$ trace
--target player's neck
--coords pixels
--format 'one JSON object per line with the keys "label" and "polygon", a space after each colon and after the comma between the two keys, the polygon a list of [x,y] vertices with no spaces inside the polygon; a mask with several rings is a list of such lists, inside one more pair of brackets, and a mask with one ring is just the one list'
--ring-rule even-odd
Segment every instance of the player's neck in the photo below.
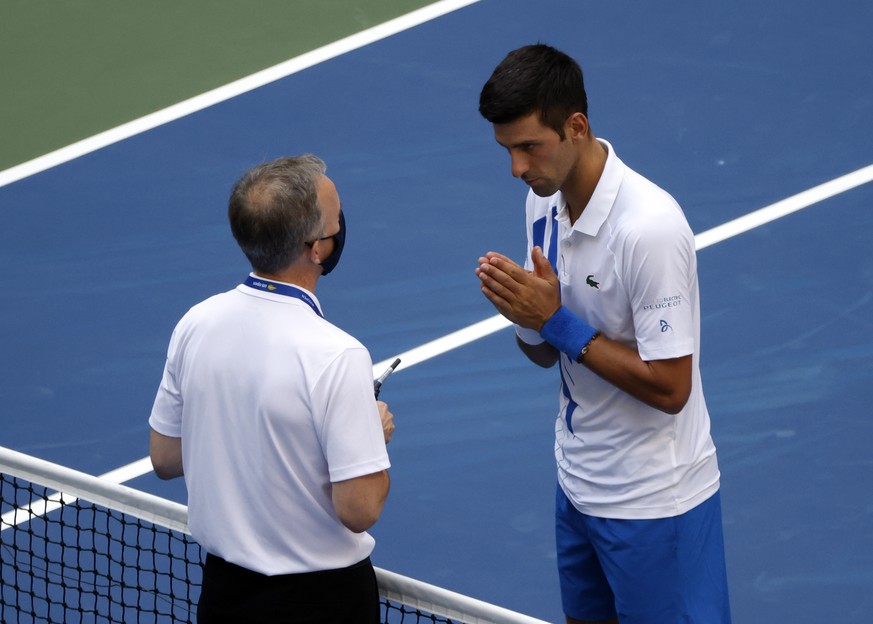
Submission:
{"label": "player's neck", "polygon": [[602,174],[607,158],[606,148],[592,136],[583,146],[578,165],[566,182],[561,190],[567,205],[571,224],[575,223],[584,210],[592,196]]}

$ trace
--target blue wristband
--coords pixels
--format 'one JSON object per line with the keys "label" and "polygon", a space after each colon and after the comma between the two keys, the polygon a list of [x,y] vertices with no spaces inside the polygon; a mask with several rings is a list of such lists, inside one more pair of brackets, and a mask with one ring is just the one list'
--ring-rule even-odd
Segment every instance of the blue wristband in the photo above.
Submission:
{"label": "blue wristband", "polygon": [[571,360],[575,361],[581,352],[591,341],[598,332],[565,306],[561,306],[549,320],[541,327],[540,334],[548,343],[569,356]]}

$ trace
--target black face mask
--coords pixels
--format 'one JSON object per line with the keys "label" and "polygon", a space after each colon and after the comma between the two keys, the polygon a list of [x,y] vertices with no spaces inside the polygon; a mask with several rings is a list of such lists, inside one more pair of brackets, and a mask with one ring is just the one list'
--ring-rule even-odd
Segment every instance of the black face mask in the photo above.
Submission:
{"label": "black face mask", "polygon": [[322,271],[322,275],[326,276],[335,268],[339,261],[344,247],[346,227],[344,215],[340,210],[339,217],[339,231],[335,234],[327,238],[334,238],[335,247],[332,253],[321,262]]}

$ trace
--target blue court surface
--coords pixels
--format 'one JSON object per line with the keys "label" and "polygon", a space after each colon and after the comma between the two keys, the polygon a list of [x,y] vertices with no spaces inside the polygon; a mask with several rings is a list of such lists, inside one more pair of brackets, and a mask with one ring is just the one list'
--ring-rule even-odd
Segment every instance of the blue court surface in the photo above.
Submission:
{"label": "blue court surface", "polygon": [[[148,418],[173,325],[190,306],[243,280],[249,269],[224,218],[229,187],[246,168],[278,156],[312,151],[326,160],[343,202],[350,230],[343,260],[317,291],[328,319],[360,338],[378,363],[494,315],[473,274],[478,256],[492,249],[522,259],[524,185],[510,176],[508,158],[477,111],[479,89],[506,52],[526,43],[547,42],[578,58],[586,74],[593,132],[613,143],[624,162],[673,193],[698,234],[873,164],[873,9],[861,2],[670,2],[633,5],[571,1],[484,0],[202,110],[0,188],[0,394],[3,400],[1,445],[98,475],[147,455]],[[873,622],[873,186],[867,174],[844,190],[759,226],[723,238],[699,250],[703,324],[702,372],[720,461],[729,576],[735,622]],[[391,446],[393,489],[376,529],[375,565],[549,621],[561,621],[552,529],[554,482],[553,423],[558,391],[557,373],[530,365],[516,348],[511,330],[503,329],[400,370],[385,384],[381,396],[395,413],[397,430]],[[146,475],[128,484],[184,503],[184,485]]]}

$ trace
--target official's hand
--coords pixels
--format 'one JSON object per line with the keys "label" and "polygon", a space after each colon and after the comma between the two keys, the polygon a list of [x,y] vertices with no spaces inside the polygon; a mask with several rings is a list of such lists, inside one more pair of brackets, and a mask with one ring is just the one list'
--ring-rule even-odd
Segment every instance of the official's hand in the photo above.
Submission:
{"label": "official's hand", "polygon": [[387,444],[391,438],[395,429],[393,414],[389,411],[388,406],[385,402],[376,400],[376,402],[379,412],[381,420],[385,443]]}
{"label": "official's hand", "polygon": [[494,252],[489,252],[483,257],[479,258],[479,267],[475,271],[481,282],[480,286],[483,293],[503,316],[518,325],[539,331],[547,320],[561,307],[559,281],[548,260],[544,255],[540,247],[534,247],[531,257],[535,271],[528,271],[504,255]]}

